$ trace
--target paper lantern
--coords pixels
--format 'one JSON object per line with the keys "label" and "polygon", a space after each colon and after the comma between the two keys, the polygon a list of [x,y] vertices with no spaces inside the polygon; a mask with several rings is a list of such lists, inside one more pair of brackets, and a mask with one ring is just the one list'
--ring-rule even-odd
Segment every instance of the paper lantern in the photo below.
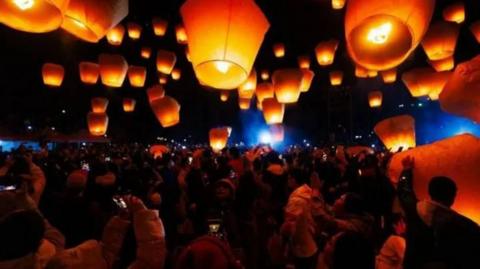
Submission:
{"label": "paper lantern", "polygon": [[162,157],[162,155],[168,153],[170,150],[167,146],[158,144],[156,145],[152,145],[149,150],[149,152],[154,158],[155,159],[159,157]]}
{"label": "paper lantern", "polygon": [[378,71],[374,70],[368,70],[367,73],[367,75],[369,78],[373,78],[378,76]]}
{"label": "paper lantern", "polygon": [[431,100],[435,101],[439,99],[439,96],[443,90],[446,84],[452,75],[452,72],[448,71],[444,71],[440,72],[437,72],[433,74],[432,73],[431,84],[431,89],[428,96]]}
{"label": "paper lantern", "polygon": [[285,45],[282,43],[275,43],[273,46],[273,50],[275,57],[279,58],[283,58],[285,55]]}
{"label": "paper lantern", "polygon": [[265,82],[257,85],[255,92],[256,97],[257,101],[261,104],[265,98],[273,98],[275,94],[274,88],[272,84],[267,82]]}
{"label": "paper lantern", "polygon": [[457,40],[459,33],[459,26],[456,24],[442,21],[438,21],[431,25],[422,42],[422,46],[427,56],[431,60],[439,60],[444,59],[453,55],[455,51]]}
{"label": "paper lantern", "polygon": [[174,68],[172,71],[171,76],[173,80],[179,80],[181,77],[181,69],[177,68]]}
{"label": "paper lantern", "polygon": [[97,113],[105,113],[107,110],[109,102],[109,100],[105,98],[99,97],[95,97],[91,99],[91,106],[92,112]]}
{"label": "paper lantern", "polygon": [[386,148],[392,152],[397,152],[401,149],[406,150],[410,148],[414,148],[416,146],[415,135],[415,119],[408,115],[402,115],[383,120],[376,124],[374,130],[376,134],[384,144]]}
{"label": "paper lantern", "polygon": [[391,69],[383,71],[380,72],[381,76],[382,76],[383,82],[389,84],[389,83],[393,83],[396,81],[397,77],[397,72],[395,68],[393,69]]}
{"label": "paper lantern", "polygon": [[177,25],[176,24],[175,31],[176,39],[178,44],[182,44],[183,45],[187,44],[188,41],[187,34],[185,27],[181,24]]}
{"label": "paper lantern", "polygon": [[166,85],[168,81],[168,76],[163,74],[160,74],[159,79],[159,83],[162,85]]}
{"label": "paper lantern", "polygon": [[402,79],[413,97],[419,97],[428,95],[434,100],[438,99],[438,96],[442,90],[449,78],[452,73],[447,71],[443,72],[436,72],[432,68],[428,67],[429,68],[416,68],[410,71],[406,72],[402,75]]}
{"label": "paper lantern", "polygon": [[344,7],[346,0],[331,0],[332,2],[332,8],[338,10],[338,9],[342,9]]}
{"label": "paper lantern", "polygon": [[61,27],[68,32],[77,37],[85,41],[96,43],[106,35],[109,29],[121,22],[128,14],[128,0],[104,0],[100,1],[96,0],[70,0],[67,11],[65,13],[65,17]]}
{"label": "paper lantern", "polygon": [[428,184],[432,178],[439,175],[448,177],[454,180],[457,186],[457,195],[452,208],[459,213],[468,217],[480,224],[480,197],[478,194],[480,191],[480,184],[479,180],[480,176],[480,140],[472,135],[468,134],[464,134],[442,140],[428,145],[420,146],[414,149],[394,155],[389,165],[388,172],[390,179],[396,185],[403,169],[402,160],[408,156],[414,157],[415,165],[413,169],[413,185],[416,196],[420,200],[424,200],[429,198],[428,191]]}
{"label": "paper lantern", "polygon": [[165,91],[161,85],[155,85],[147,89],[147,94],[149,102],[150,103],[151,103],[156,100],[159,99],[163,98],[165,95]]}
{"label": "paper lantern", "polygon": [[325,41],[321,42],[317,45],[315,49],[317,61],[320,66],[327,66],[332,64],[334,60],[336,50],[337,50],[339,41],[335,40],[328,40],[330,41]]}
{"label": "paper lantern", "polygon": [[190,53],[187,45],[185,48],[185,56],[188,62],[191,62]]}
{"label": "paper lantern", "polygon": [[157,36],[164,36],[166,33],[168,25],[168,21],[158,17],[154,17],[152,20],[152,22],[154,33]]}
{"label": "paper lantern", "polygon": [[368,76],[368,70],[365,68],[361,66],[357,65],[355,67],[355,76],[358,78],[367,78]]}
{"label": "paper lantern", "polygon": [[134,111],[135,109],[136,104],[136,100],[131,98],[124,98],[123,101],[123,108],[124,112],[125,112],[129,113]]}
{"label": "paper lantern", "polygon": [[207,85],[219,89],[235,89],[246,80],[251,71],[257,54],[269,27],[269,23],[260,9],[253,0],[187,0],[181,8],[181,13],[188,37],[188,44],[195,73],[198,79],[202,81]]}
{"label": "paper lantern", "polygon": [[251,99],[247,98],[239,98],[238,100],[239,108],[242,110],[246,110],[250,109]]}
{"label": "paper lantern", "polygon": [[278,102],[285,104],[294,103],[298,101],[300,94],[300,88],[302,84],[303,72],[299,69],[281,69],[275,71],[272,76],[272,80],[276,98],[277,98]]}
{"label": "paper lantern", "polygon": [[464,22],[465,18],[465,7],[463,2],[457,2],[455,3],[450,5],[444,8],[444,9],[442,14],[445,21],[458,23],[459,24]]}
{"label": "paper lantern", "polygon": [[141,50],[141,57],[145,59],[149,59],[151,57],[151,53],[152,51],[150,47],[142,47]]}
{"label": "paper lantern", "polygon": [[38,33],[43,33],[52,31],[58,29],[62,23],[65,12],[69,2],[69,0],[58,0],[54,1],[48,0],[5,0],[0,2],[0,22],[14,29],[27,32]]}
{"label": "paper lantern", "polygon": [[315,74],[313,71],[306,69],[301,69],[303,75],[301,83],[300,90],[302,92],[308,92],[311,86]]}
{"label": "paper lantern", "polygon": [[95,63],[89,62],[81,62],[80,61],[79,66],[80,79],[83,83],[92,85],[97,83],[100,74],[99,65]]}
{"label": "paper lantern", "polygon": [[310,57],[307,55],[302,55],[297,57],[297,61],[299,66],[299,68],[304,69],[309,69],[311,64]]}
{"label": "paper lantern", "polygon": [[49,63],[45,63],[42,67],[42,75],[44,84],[48,86],[57,87],[61,86],[62,82],[63,82],[64,76],[65,71],[63,66],[57,64]]}
{"label": "paper lantern", "polygon": [[120,55],[114,54],[100,54],[99,58],[100,74],[101,79],[103,84],[110,87],[121,87],[124,81],[127,74],[128,68],[128,64],[124,57]]}
{"label": "paper lantern", "polygon": [[209,131],[209,139],[211,148],[216,152],[218,152],[225,148],[227,144],[228,140],[228,129],[224,127],[220,128],[214,128]]}
{"label": "paper lantern", "polygon": [[375,152],[371,147],[363,146],[351,146],[346,149],[346,153],[350,156],[356,156],[362,153],[370,155],[375,154]]}
{"label": "paper lantern", "polygon": [[330,81],[331,85],[334,86],[338,86],[342,84],[343,78],[343,72],[341,71],[332,71],[329,73]]}
{"label": "paper lantern", "polygon": [[130,84],[133,87],[139,88],[144,86],[147,74],[147,71],[145,67],[139,66],[132,66],[134,65],[128,67],[128,76]]}
{"label": "paper lantern", "polygon": [[90,134],[94,136],[102,136],[106,134],[108,126],[109,120],[108,115],[105,113],[101,113],[89,112],[87,115],[87,122]]}
{"label": "paper lantern", "polygon": [[163,98],[157,99],[151,102],[150,104],[153,111],[161,125],[165,128],[173,126],[180,122],[180,110],[181,106],[176,100],[168,96],[164,96]]}
{"label": "paper lantern", "polygon": [[142,26],[136,23],[132,22],[128,22],[127,25],[127,29],[128,35],[132,40],[136,40],[140,39],[142,31]]}
{"label": "paper lantern", "polygon": [[479,81],[480,73],[480,55],[468,61],[460,64],[456,68],[440,95],[440,103],[442,110],[448,113],[468,118],[480,124],[480,79]]}
{"label": "paper lantern", "polygon": [[117,46],[121,45],[122,42],[125,34],[125,28],[123,25],[119,24],[118,24],[107,32],[106,36],[108,43],[112,45]]}
{"label": "paper lantern", "polygon": [[475,21],[477,22],[472,23],[470,27],[470,30],[475,37],[478,43],[480,43],[480,21]]}
{"label": "paper lantern", "polygon": [[361,0],[348,0],[345,18],[345,33],[347,44],[347,49],[354,62],[370,70],[377,70],[381,71],[393,68],[402,63],[418,45],[429,25],[435,6],[435,0],[385,0],[381,1]]}
{"label": "paper lantern", "polygon": [[220,99],[223,103],[224,102],[228,101],[229,97],[229,92],[227,91],[221,91],[220,94]]}
{"label": "paper lantern", "polygon": [[276,143],[281,142],[284,140],[284,128],[282,124],[272,124],[274,125],[270,125],[270,132],[272,139],[272,141]]}
{"label": "paper lantern", "polygon": [[280,103],[274,98],[267,98],[262,101],[262,107],[264,118],[267,124],[278,124],[282,123],[284,115],[285,105],[281,103]]}
{"label": "paper lantern", "polygon": [[263,81],[267,81],[270,77],[270,74],[268,70],[262,70],[261,73],[261,77]]}
{"label": "paper lantern", "polygon": [[373,91],[368,94],[369,106],[372,108],[376,108],[381,107],[383,99],[383,95],[381,91]]}
{"label": "paper lantern", "polygon": [[157,70],[162,73],[168,75],[170,75],[175,65],[177,58],[175,54],[175,53],[168,51],[160,49],[157,53],[156,66],[157,64]]}
{"label": "paper lantern", "polygon": [[253,96],[255,92],[255,90],[257,86],[257,75],[255,69],[252,69],[252,70],[249,76],[245,82],[239,86],[238,91],[239,98],[247,99],[251,99]]}

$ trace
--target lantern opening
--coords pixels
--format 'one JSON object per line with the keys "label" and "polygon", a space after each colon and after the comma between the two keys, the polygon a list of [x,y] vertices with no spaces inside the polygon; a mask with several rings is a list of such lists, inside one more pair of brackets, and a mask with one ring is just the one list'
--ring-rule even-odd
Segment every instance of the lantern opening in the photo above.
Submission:
{"label": "lantern opening", "polygon": [[215,85],[214,88],[225,89],[234,89],[247,80],[248,76],[248,72],[239,65],[233,62],[224,60],[214,60],[210,61],[204,62],[196,66],[197,74],[199,80],[208,85]]}
{"label": "lantern opening", "polygon": [[382,44],[386,42],[390,35],[392,31],[392,25],[389,21],[375,28],[371,29],[368,35],[367,39],[371,42],[375,43],[376,44]]}
{"label": "lantern opening", "polygon": [[34,0],[13,0],[14,4],[19,8],[22,10],[26,10],[32,8],[34,6],[35,2]]}

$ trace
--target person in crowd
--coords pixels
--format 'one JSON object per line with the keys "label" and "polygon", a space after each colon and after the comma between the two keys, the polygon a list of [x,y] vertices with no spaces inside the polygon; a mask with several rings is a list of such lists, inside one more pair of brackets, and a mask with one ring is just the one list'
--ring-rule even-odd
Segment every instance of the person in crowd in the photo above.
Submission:
{"label": "person in crowd", "polygon": [[376,258],[376,269],[402,269],[405,252],[406,244],[404,236],[406,232],[406,224],[404,218],[401,214],[398,213],[393,215],[392,222],[393,234],[389,236],[383,245]]}

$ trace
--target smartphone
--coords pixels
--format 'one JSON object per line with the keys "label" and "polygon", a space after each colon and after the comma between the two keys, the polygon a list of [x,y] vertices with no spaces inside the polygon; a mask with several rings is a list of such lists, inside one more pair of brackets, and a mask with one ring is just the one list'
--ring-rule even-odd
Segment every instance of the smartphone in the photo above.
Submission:
{"label": "smartphone", "polygon": [[112,199],[116,206],[119,208],[124,210],[127,209],[127,205],[125,201],[121,196],[117,195],[114,195]]}
{"label": "smartphone", "polygon": [[0,185],[0,192],[7,191],[13,191],[17,189],[17,186],[13,185]]}
{"label": "smartphone", "polygon": [[111,158],[109,157],[105,157],[105,161],[108,162],[112,161],[111,160]]}
{"label": "smartphone", "polygon": [[81,169],[86,171],[90,171],[90,168],[89,163],[85,162],[82,162],[81,165]]}
{"label": "smartphone", "polygon": [[193,160],[193,157],[189,156],[191,157],[188,157],[188,163],[191,164],[192,164]]}

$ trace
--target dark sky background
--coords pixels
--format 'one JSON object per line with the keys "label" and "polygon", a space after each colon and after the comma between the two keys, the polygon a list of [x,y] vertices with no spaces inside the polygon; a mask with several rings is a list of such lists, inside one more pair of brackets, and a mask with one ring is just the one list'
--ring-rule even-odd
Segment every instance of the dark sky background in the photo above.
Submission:
{"label": "dark sky background", "polygon": [[[235,92],[226,104],[219,101],[219,91],[207,90],[198,85],[190,63],[186,60],[183,46],[176,43],[173,27],[180,22],[179,8],[183,2],[178,0],[130,0],[130,14],[122,23],[132,21],[142,24],[144,28],[140,41],[131,41],[126,34],[121,47],[110,46],[103,38],[97,45],[81,41],[61,30],[45,34],[22,33],[0,24],[0,97],[2,101],[0,108],[0,133],[24,133],[30,124],[33,128],[32,132],[51,126],[61,133],[74,133],[86,128],[86,115],[90,108],[90,97],[105,96],[111,101],[108,110],[110,120],[108,135],[118,140],[148,140],[160,136],[179,138],[190,136],[195,141],[205,141],[210,128],[223,125],[234,126],[234,140],[246,139],[259,128],[263,126],[260,113],[254,111],[240,112]],[[414,100],[399,78],[394,85],[384,85],[380,77],[372,79],[355,79],[353,66],[345,49],[343,17],[345,10],[332,10],[330,0],[257,0],[260,6],[272,24],[254,65],[258,70],[297,66],[296,59],[299,54],[309,54],[316,75],[310,91],[302,95],[298,103],[287,107],[284,120],[292,142],[306,138],[315,142],[326,141],[331,133],[335,133],[337,140],[348,141],[362,135],[358,142],[371,142],[369,135],[376,121],[390,116],[409,113],[416,117],[420,143],[451,135],[455,131],[451,125],[478,130],[478,126],[466,120],[451,117],[441,112],[437,103],[425,100]],[[77,64],[81,61],[95,61],[100,53],[106,52],[123,54],[129,64],[146,66],[149,70],[146,86],[150,86],[157,82],[155,63],[155,51],[160,48],[175,51],[177,55],[177,66],[182,69],[181,81],[170,80],[166,87],[167,94],[177,99],[181,105],[181,123],[169,129],[162,128],[151,111],[146,98],[145,89],[131,88],[127,80],[121,89],[107,89],[99,82],[94,86],[86,86],[80,82]],[[464,0],[467,7],[466,21],[462,26],[455,56],[456,63],[467,60],[478,54],[480,47],[468,29],[472,22],[480,19],[480,2],[472,0]],[[328,67],[319,67],[314,55],[314,49],[318,42],[333,38],[341,40],[334,64]],[[48,88],[42,84],[41,67],[46,61],[61,64],[67,69],[62,87],[57,89]],[[411,57],[399,67],[399,73],[414,67],[428,66],[423,50],[419,47]],[[170,22],[167,34],[164,38],[155,37],[150,25],[152,16],[161,16]],[[368,107],[367,95],[370,90],[383,90],[384,102],[381,109],[373,110]],[[339,88],[329,86],[328,71],[341,68],[345,73],[344,86]],[[137,101],[136,111],[131,114],[124,113],[122,107],[122,97],[134,97]],[[271,45],[275,42],[283,42],[286,46],[286,57],[281,59],[274,58]],[[442,19],[441,14],[443,7],[455,1],[438,0],[433,21]],[[141,46],[151,46],[154,52],[150,60],[145,60],[140,57]]]}

